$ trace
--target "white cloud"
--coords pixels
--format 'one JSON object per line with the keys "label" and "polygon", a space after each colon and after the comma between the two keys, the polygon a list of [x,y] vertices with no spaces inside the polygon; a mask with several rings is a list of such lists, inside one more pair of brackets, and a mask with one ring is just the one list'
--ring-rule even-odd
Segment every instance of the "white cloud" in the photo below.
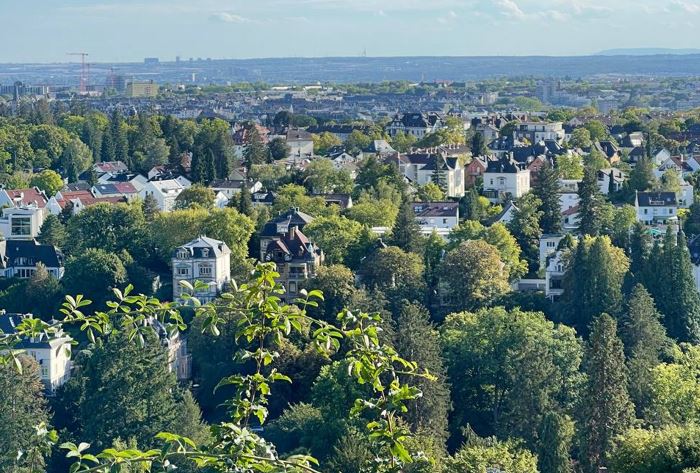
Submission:
{"label": "white cloud", "polygon": [[692,0],[673,0],[668,6],[668,11],[680,11],[684,13],[696,14],[700,13],[700,3]]}
{"label": "white cloud", "polygon": [[234,23],[241,24],[254,22],[250,18],[244,17],[240,15],[229,12],[219,12],[213,13],[210,17],[210,19],[216,21],[226,23]]}
{"label": "white cloud", "polygon": [[522,20],[526,18],[527,16],[517,3],[513,0],[493,0],[495,6],[499,11],[500,14],[504,16],[509,18]]}
{"label": "white cloud", "polygon": [[451,10],[444,16],[442,16],[437,19],[438,23],[443,24],[443,25],[451,23],[458,18],[458,16],[456,12],[452,10]]}

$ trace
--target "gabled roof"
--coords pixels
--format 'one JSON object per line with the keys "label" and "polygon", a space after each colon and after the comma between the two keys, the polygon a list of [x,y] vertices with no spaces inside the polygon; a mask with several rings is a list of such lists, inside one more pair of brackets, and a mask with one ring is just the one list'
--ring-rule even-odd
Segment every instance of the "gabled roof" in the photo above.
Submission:
{"label": "gabled roof", "polygon": [[14,203],[17,206],[24,205],[22,206],[35,205],[39,208],[44,208],[48,201],[45,194],[35,187],[33,188],[5,190],[9,197]]}
{"label": "gabled roof", "polygon": [[488,160],[487,166],[486,173],[506,173],[508,174],[521,172],[525,170],[526,166],[511,159],[507,158],[503,158],[496,160]]}
{"label": "gabled roof", "polygon": [[5,240],[0,242],[0,256],[5,267],[17,266],[16,261],[17,258],[28,258],[34,262],[28,266],[34,266],[38,263],[41,263],[48,268],[55,268],[62,267],[64,258],[62,253],[55,247],[51,245],[43,245],[34,240]]}
{"label": "gabled roof", "polygon": [[313,221],[313,217],[300,211],[297,209],[290,209],[290,210],[267,222],[261,231],[260,236],[275,236],[279,235],[278,228],[285,227],[285,234],[290,228],[295,227],[302,228],[307,224]]}
{"label": "gabled roof", "polygon": [[417,202],[412,204],[413,210],[417,217],[458,217],[459,204],[455,202]]}
{"label": "gabled roof", "polygon": [[[39,349],[48,349],[55,350],[70,342],[71,338],[62,332],[58,332],[54,338],[49,339],[43,334],[36,339],[22,339],[15,347],[19,349],[28,349],[32,348]],[[11,334],[16,333],[18,326],[22,323],[23,319],[33,317],[29,314],[6,314],[3,310],[0,314],[0,331],[5,334]]]}
{"label": "gabled roof", "polygon": [[[205,236],[201,236],[194,240],[193,240],[186,244],[179,247],[175,250],[175,256],[180,251],[184,250],[188,251],[191,257],[196,258],[209,258],[213,259],[231,252],[225,242],[209,238]],[[204,256],[203,250],[208,250],[207,256]]]}
{"label": "gabled roof", "polygon": [[294,129],[290,128],[287,133],[286,138],[286,142],[302,142],[313,141],[312,134],[302,129]]}

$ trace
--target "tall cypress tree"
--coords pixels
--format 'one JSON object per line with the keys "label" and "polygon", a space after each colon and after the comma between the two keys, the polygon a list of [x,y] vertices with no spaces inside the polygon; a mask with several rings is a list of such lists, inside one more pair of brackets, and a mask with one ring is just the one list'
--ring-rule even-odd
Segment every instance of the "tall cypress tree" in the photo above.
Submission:
{"label": "tall cypress tree", "polygon": [[115,155],[115,159],[123,162],[130,166],[129,151],[129,143],[127,133],[124,125],[124,121],[122,116],[118,109],[115,109],[111,117],[110,128],[110,132],[112,136],[112,141],[114,145]]}
{"label": "tall cypress tree", "polygon": [[585,169],[583,179],[579,186],[578,194],[580,199],[579,204],[579,230],[581,234],[594,236],[598,235],[601,225],[600,218],[600,209],[602,202],[597,181],[597,172],[594,168],[589,166]]}
{"label": "tall cypress tree", "polygon": [[524,259],[527,261],[530,275],[536,273],[539,269],[539,243],[542,235],[542,231],[540,227],[540,220],[543,213],[539,210],[541,203],[538,197],[531,193],[528,193],[521,197],[516,204],[517,209],[514,213],[513,218],[508,225],[509,230],[516,240],[522,251]]}
{"label": "tall cypress tree", "polygon": [[216,178],[216,159],[213,150],[209,150],[205,157],[204,165],[203,167],[204,173],[202,177],[203,182],[209,183]]}
{"label": "tall cypress tree", "polygon": [[407,412],[404,417],[414,432],[418,432],[430,435],[442,444],[447,439],[448,425],[448,413],[450,409],[450,393],[446,378],[446,373],[439,343],[435,343],[438,338],[437,329],[431,324],[429,314],[425,308],[418,304],[405,304],[401,309],[397,322],[395,347],[399,354],[407,359],[414,361],[426,369],[437,379],[433,380],[417,379],[415,385],[422,391],[422,397],[410,404]]}
{"label": "tall cypress tree", "polygon": [[580,450],[581,459],[586,471],[590,473],[597,473],[599,467],[603,465],[617,435],[624,433],[634,422],[634,408],[627,390],[628,379],[625,364],[623,345],[617,334],[617,325],[614,319],[607,314],[602,314],[593,321],[590,339],[586,349],[585,368],[587,379],[581,404],[582,416],[579,423],[582,434]]}
{"label": "tall cypress tree", "polygon": [[635,404],[638,414],[642,415],[649,404],[650,386],[652,379],[652,369],[658,365],[662,356],[671,345],[661,321],[661,315],[657,310],[653,299],[643,285],[639,284],[633,288],[620,324],[620,335],[625,347],[630,381],[629,386],[630,394]]}
{"label": "tall cypress tree", "polygon": [[544,234],[559,234],[562,230],[562,220],[561,215],[559,174],[547,159],[537,174],[537,184],[533,189],[533,193],[540,199],[540,209],[542,216],[540,220],[540,225]]}
{"label": "tall cypress tree", "polygon": [[459,205],[459,209],[461,217],[467,220],[479,221],[482,217],[481,207],[479,203],[479,193],[475,187],[471,187],[466,191],[464,196],[460,200]]}
{"label": "tall cypress tree", "polygon": [[242,185],[241,191],[236,202],[238,211],[244,215],[251,216],[253,212],[253,207],[252,198],[248,183],[247,182]]}
{"label": "tall cypress tree", "polygon": [[642,281],[644,278],[644,270],[647,264],[650,252],[651,237],[647,232],[645,226],[640,222],[636,222],[633,226],[630,242],[629,254],[630,256],[630,271],[637,281]]}
{"label": "tall cypress tree", "polygon": [[414,252],[419,250],[421,237],[421,230],[416,218],[412,203],[406,198],[402,204],[392,230],[391,241],[392,245],[399,247],[405,251]]}
{"label": "tall cypress tree", "polygon": [[102,161],[113,161],[116,159],[116,155],[114,143],[113,136],[109,128],[103,135],[100,157]]}
{"label": "tall cypress tree", "polygon": [[665,324],[670,336],[682,342],[698,343],[700,339],[700,295],[696,289],[692,265],[685,235],[682,231],[678,235],[676,245],[666,243],[664,249],[664,259],[667,264],[664,273],[668,279],[661,281],[665,287],[665,298],[655,298],[664,317]]}
{"label": "tall cypress tree", "polygon": [[538,466],[541,473],[571,473],[573,469],[571,458],[571,450],[574,433],[574,424],[572,420],[566,416],[558,413],[550,411],[544,417],[540,431],[538,458]]}

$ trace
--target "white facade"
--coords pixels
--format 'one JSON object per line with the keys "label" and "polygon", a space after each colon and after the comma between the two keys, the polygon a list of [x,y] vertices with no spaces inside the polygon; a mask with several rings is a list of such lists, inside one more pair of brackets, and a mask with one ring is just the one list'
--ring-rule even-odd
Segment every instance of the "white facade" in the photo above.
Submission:
{"label": "white facade", "polygon": [[0,231],[5,239],[13,239],[30,240],[39,236],[41,227],[44,221],[46,209],[32,206],[27,206],[8,208],[2,209],[2,216],[0,216]]}
{"label": "white facade", "polygon": [[225,287],[231,281],[231,274],[230,263],[231,251],[224,242],[202,236],[176,249],[172,259],[173,283],[173,300],[182,300],[181,295],[187,292],[179,283],[185,280],[194,286],[196,281],[204,282],[209,286],[206,290],[198,291],[193,295],[203,302],[208,302],[214,299]]}
{"label": "white facade", "polygon": [[498,172],[485,172],[483,176],[483,185],[484,193],[492,203],[501,203],[507,200],[520,198],[525,194],[530,191],[531,186],[530,181],[530,170],[526,169],[515,172],[502,173]]}
{"label": "white facade", "polygon": [[566,272],[566,268],[563,259],[563,252],[559,251],[549,258],[546,266],[545,277],[546,284],[545,289],[545,296],[551,300],[553,300],[561,296],[564,292],[563,285],[563,280]]}
{"label": "white facade", "polygon": [[535,143],[546,140],[553,140],[561,143],[565,137],[565,132],[563,128],[563,123],[559,122],[543,123],[545,122],[526,122],[518,125],[516,130],[514,133],[514,138],[522,140],[523,139],[528,139],[531,143]]}
{"label": "white facade", "polygon": [[551,255],[555,253],[560,242],[564,237],[563,235],[543,235],[540,240],[539,249],[539,255],[540,269],[546,269],[547,258]]}
{"label": "white facade", "polygon": [[155,198],[159,209],[166,212],[171,211],[175,208],[176,199],[184,189],[190,187],[189,181],[185,183],[173,178],[172,180],[154,181],[148,182],[139,193],[139,198],[144,199],[149,195]]}
{"label": "white facade", "polygon": [[422,235],[429,235],[435,232],[442,236],[447,236],[451,230],[459,225],[459,205],[453,202],[421,202],[413,204],[413,209],[416,216],[416,221],[421,228]]}

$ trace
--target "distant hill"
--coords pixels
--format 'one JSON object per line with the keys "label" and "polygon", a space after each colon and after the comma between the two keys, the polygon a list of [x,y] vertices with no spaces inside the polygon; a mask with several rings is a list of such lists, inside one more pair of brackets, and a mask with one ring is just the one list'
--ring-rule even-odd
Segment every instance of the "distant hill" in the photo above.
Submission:
{"label": "distant hill", "polygon": [[700,54],[700,49],[684,49],[662,48],[619,48],[617,49],[608,49],[595,54],[598,56],[639,56],[662,55],[691,55]]}

